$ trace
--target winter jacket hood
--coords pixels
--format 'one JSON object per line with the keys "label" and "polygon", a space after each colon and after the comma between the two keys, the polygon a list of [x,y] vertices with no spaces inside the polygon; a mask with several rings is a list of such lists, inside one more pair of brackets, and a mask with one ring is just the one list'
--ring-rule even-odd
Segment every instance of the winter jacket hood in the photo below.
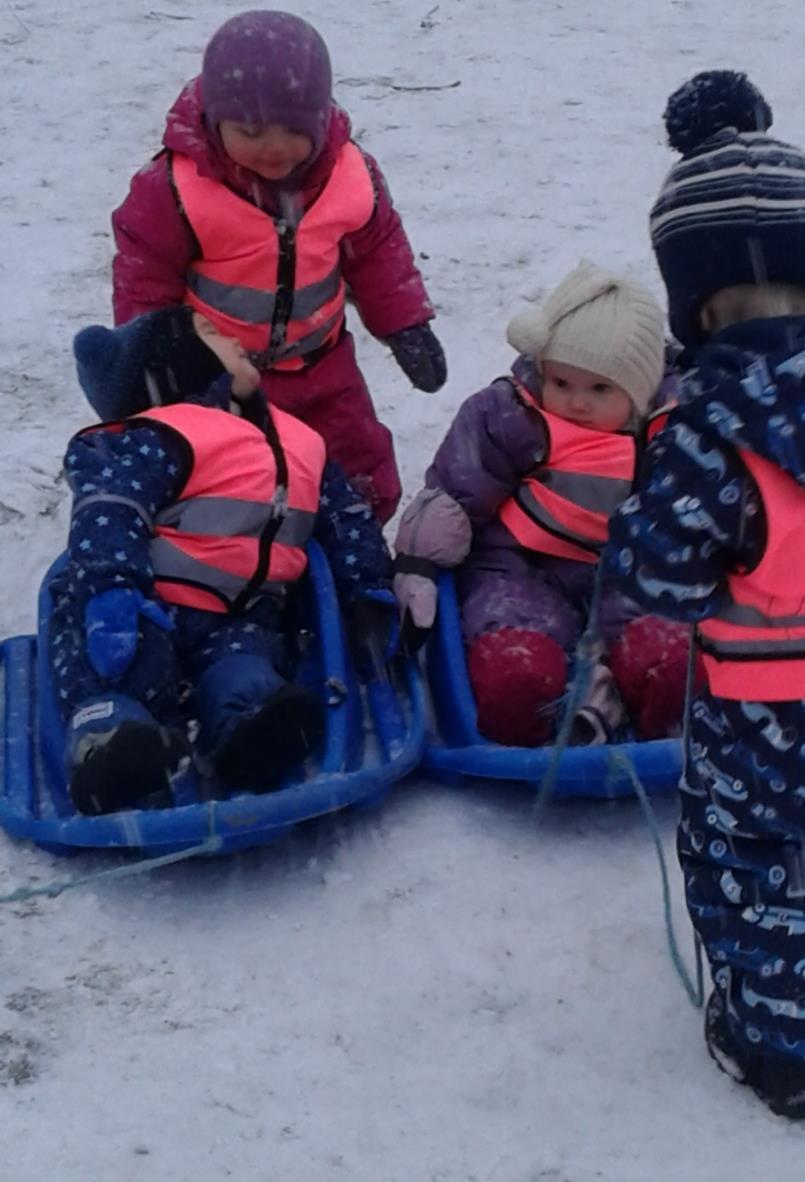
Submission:
{"label": "winter jacket hood", "polygon": [[196,78],[186,84],[168,114],[163,140],[166,149],[184,154],[194,161],[201,175],[223,182],[261,207],[271,207],[276,204],[278,191],[285,189],[301,189],[312,198],[328,179],[340,150],[350,140],[351,122],[345,111],[333,103],[325,143],[318,157],[309,165],[303,165],[280,183],[268,182],[232,161],[224,150],[217,132],[206,124],[202,104],[200,78]]}
{"label": "winter jacket hood", "polygon": [[684,377],[678,396],[679,409],[676,416],[705,438],[715,435],[731,446],[748,450],[780,467],[800,484],[805,486],[805,317],[783,317],[745,322],[720,331],[697,354],[695,368]]}

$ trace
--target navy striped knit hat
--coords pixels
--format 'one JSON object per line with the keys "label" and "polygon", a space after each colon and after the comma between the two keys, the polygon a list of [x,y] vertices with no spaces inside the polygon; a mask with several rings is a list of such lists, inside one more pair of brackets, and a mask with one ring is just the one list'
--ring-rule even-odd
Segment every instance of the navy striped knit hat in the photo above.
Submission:
{"label": "navy striped knit hat", "polygon": [[670,327],[676,338],[685,345],[699,343],[705,336],[700,323],[700,308],[709,297],[727,286],[782,282],[805,286],[805,153],[766,134],[772,122],[772,112],[762,95],[744,74],[727,71],[708,71],[695,76],[671,95],[664,116],[669,142],[683,157],[669,172],[650,216],[651,239],[668,294]]}

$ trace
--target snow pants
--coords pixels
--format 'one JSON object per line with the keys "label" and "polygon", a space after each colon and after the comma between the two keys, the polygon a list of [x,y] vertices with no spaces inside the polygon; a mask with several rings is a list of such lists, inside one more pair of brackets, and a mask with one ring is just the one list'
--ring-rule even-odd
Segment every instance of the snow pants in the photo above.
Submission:
{"label": "snow pants", "polygon": [[682,784],[678,850],[691,920],[706,950],[716,990],[721,994],[731,1035],[739,1047],[805,1062],[805,741],[802,702],[755,703],[727,701],[703,692],[693,701],[686,773]]}
{"label": "snow pants", "polygon": [[176,607],[168,608],[176,629],[170,633],[141,616],[136,657],[122,676],[113,680],[99,678],[88,659],[84,624],[84,600],[69,590],[68,575],[58,576],[51,588],[54,600],[49,642],[50,667],[60,712],[66,723],[83,704],[112,693],[132,698],[146,707],[157,723],[169,727],[183,726],[183,699],[194,693],[194,712],[201,724],[200,743],[205,749],[214,749],[225,731],[231,728],[239,713],[252,713],[283,686],[289,671],[278,604],[266,598],[241,615],[231,616]]}
{"label": "snow pants", "polygon": [[401,495],[401,488],[390,431],[379,422],[365,381],[356,361],[353,336],[345,331],[334,347],[311,367],[296,371],[267,371],[261,384],[269,403],[296,416],[321,434],[327,445],[328,457],[341,465],[349,479],[371,504],[377,518],[384,523],[393,516]]}

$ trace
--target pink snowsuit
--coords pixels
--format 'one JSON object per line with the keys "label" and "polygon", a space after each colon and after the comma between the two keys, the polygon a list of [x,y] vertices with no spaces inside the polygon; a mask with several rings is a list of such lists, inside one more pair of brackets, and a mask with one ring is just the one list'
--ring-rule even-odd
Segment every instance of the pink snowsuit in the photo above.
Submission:
{"label": "pink snowsuit", "polygon": [[[217,137],[204,123],[198,78],[186,86],[169,113],[163,140],[164,150],[134,176],[128,196],[111,217],[117,250],[113,266],[115,324],[122,324],[145,312],[184,302],[187,268],[200,255],[194,234],[177,201],[169,170],[170,153],[177,152],[194,160],[200,174],[220,181],[270,213],[277,209],[278,188],[235,164],[224,152]],[[279,408],[296,415],[326,438],[329,457],[340,463],[353,482],[371,499],[377,516],[384,522],[394,514],[401,492],[390,431],[380,423],[356,360],[352,336],[345,331],[334,345],[307,368],[293,372],[267,370],[261,385],[268,399]],[[376,161],[364,154],[374,185],[375,208],[367,225],[341,240],[341,272],[367,330],[379,339],[430,320],[434,314],[400,219]],[[345,112],[333,105],[326,144],[303,179],[299,191],[305,209],[317,198],[330,174],[340,149],[350,140],[351,124]]]}

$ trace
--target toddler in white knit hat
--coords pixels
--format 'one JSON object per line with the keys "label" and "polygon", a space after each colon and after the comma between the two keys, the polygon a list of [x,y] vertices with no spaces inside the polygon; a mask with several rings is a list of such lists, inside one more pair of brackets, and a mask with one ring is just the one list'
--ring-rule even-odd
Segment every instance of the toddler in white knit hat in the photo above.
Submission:
{"label": "toddler in white knit hat", "polygon": [[[510,745],[535,746],[552,738],[558,702],[566,690],[568,663],[586,621],[597,563],[608,534],[609,516],[631,492],[647,410],[663,378],[664,318],[658,303],[640,286],[584,260],[561,282],[541,307],[518,315],[509,325],[508,338],[519,354],[511,373],[470,397],[460,408],[427,473],[426,486],[403,515],[397,540],[396,590],[411,632],[424,635],[435,619],[437,568],[456,567],[469,674],[477,705],[479,730],[491,740]],[[604,588],[600,624],[610,654],[593,679],[594,694],[575,722],[575,741],[606,741],[620,725],[625,703],[639,738],[671,734],[682,716],[689,630],[652,617],[643,619],[613,590]]]}

